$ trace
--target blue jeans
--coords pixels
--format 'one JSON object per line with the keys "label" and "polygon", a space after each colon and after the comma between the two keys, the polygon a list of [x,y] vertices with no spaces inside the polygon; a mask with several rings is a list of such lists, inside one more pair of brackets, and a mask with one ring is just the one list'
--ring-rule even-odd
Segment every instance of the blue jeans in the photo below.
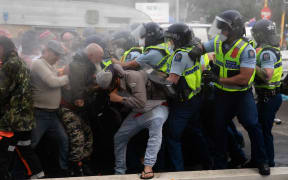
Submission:
{"label": "blue jeans", "polygon": [[201,96],[195,96],[188,101],[184,103],[178,103],[172,104],[168,120],[167,119],[168,125],[168,150],[170,158],[173,168],[173,170],[178,171],[184,171],[184,163],[182,153],[182,145],[181,141],[183,132],[187,125],[189,121],[192,121],[192,126],[190,129],[194,132],[191,132],[198,140],[197,144],[200,146],[196,148],[201,148],[201,155],[197,155],[204,161],[207,161],[203,159],[209,159],[208,146],[206,140],[203,135],[202,130],[200,127],[200,121],[199,117],[201,102]]}
{"label": "blue jeans", "polygon": [[143,114],[138,116],[135,112],[130,113],[123,123],[120,128],[117,132],[114,137],[114,143],[115,165],[115,174],[125,174],[127,169],[126,164],[126,155],[127,145],[130,139],[140,131],[146,128],[149,130],[149,137],[145,154],[144,161],[144,165],[153,167],[156,162],[157,156],[161,146],[162,140],[162,128],[164,124],[168,117],[168,107],[160,105]]}
{"label": "blue jeans", "polygon": [[34,114],[36,121],[36,126],[32,131],[32,147],[35,148],[38,144],[44,134],[48,133],[49,135],[54,137],[58,139],[57,140],[59,147],[59,163],[61,168],[64,169],[68,169],[68,160],[69,148],[68,137],[58,117],[57,112],[48,112],[44,110],[36,109]]}
{"label": "blue jeans", "polygon": [[215,169],[222,169],[226,168],[227,164],[227,158],[226,154],[227,150],[227,126],[228,122],[232,120],[236,116],[241,124],[245,128],[248,133],[250,139],[251,145],[251,160],[256,163],[267,163],[267,156],[265,151],[263,134],[261,126],[258,121],[258,117],[257,108],[254,99],[253,94],[251,90],[244,92],[225,92],[217,89],[215,99],[215,118],[213,124],[213,129],[215,148],[215,159],[214,161]]}
{"label": "blue jeans", "polygon": [[275,166],[274,157],[274,147],[272,131],[275,116],[280,107],[282,103],[282,99],[281,94],[277,94],[277,95],[271,98],[266,102],[258,102],[257,104],[259,121],[262,126],[262,127],[264,138],[265,147],[269,162],[269,164],[272,168],[273,167]]}

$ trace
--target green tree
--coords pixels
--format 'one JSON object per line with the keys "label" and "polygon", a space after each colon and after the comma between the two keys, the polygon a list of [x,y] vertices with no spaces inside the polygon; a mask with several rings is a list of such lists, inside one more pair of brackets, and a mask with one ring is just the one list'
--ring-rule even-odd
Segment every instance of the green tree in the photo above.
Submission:
{"label": "green tree", "polygon": [[[189,3],[189,11],[187,19],[188,21],[192,21],[199,20],[199,17],[206,17],[208,23],[212,23],[216,15],[220,13],[225,10],[231,9],[235,9],[239,11],[243,16],[245,21],[247,21],[255,16],[257,20],[261,19],[260,14],[261,9],[264,7],[264,0],[208,0],[187,0]],[[276,22],[278,28],[280,28],[282,9],[283,4],[282,0],[270,0],[269,3],[269,8],[270,8],[272,12],[272,16],[271,20],[275,22]]]}

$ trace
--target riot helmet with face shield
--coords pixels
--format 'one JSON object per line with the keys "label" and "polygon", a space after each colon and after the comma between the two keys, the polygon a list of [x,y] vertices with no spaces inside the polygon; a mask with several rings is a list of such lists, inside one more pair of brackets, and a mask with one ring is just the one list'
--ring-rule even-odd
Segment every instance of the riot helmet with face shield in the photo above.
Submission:
{"label": "riot helmet with face shield", "polygon": [[133,37],[129,31],[117,31],[119,32],[115,32],[112,36],[111,42],[112,48],[114,52],[118,59],[120,59],[124,53],[126,51],[133,47],[137,46],[137,43],[135,42],[135,38]]}
{"label": "riot helmet with face shield", "polygon": [[167,42],[169,46],[173,48],[175,51],[175,49],[191,45],[192,41],[193,37],[194,39],[194,34],[192,30],[190,29],[188,25],[181,23],[177,23],[169,26],[167,31],[164,32],[165,42]]}
{"label": "riot helmet with face shield", "polygon": [[143,46],[146,47],[160,44],[164,42],[163,30],[160,26],[160,25],[154,22],[150,22],[148,23],[144,23],[137,27],[132,33],[133,34],[137,34],[139,41],[139,46]]}
{"label": "riot helmet with face shield", "polygon": [[242,16],[238,11],[234,10],[227,10],[215,17],[216,23],[216,27],[221,31],[220,38],[223,42],[227,40],[228,39],[236,39],[241,37],[246,33],[243,18]]}

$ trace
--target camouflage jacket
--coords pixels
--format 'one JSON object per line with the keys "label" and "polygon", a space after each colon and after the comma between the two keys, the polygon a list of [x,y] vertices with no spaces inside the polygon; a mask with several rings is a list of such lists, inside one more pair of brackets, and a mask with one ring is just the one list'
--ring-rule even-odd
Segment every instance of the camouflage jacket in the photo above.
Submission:
{"label": "camouflage jacket", "polygon": [[30,74],[24,63],[20,59],[15,53],[10,56],[2,65],[0,69],[0,130],[5,131],[28,131],[32,130],[35,126],[35,122],[33,112],[33,107],[32,94],[30,80]]}

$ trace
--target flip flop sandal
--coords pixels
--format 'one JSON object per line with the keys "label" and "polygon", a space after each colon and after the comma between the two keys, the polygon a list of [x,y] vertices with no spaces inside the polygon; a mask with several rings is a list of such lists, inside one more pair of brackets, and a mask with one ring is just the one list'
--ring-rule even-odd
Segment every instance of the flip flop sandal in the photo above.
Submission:
{"label": "flip flop sandal", "polygon": [[141,172],[145,174],[143,175],[151,174],[153,174],[153,176],[145,177],[142,176],[142,174],[141,174],[140,178],[143,179],[150,179],[154,178],[154,172],[153,171],[151,172],[146,172],[145,171]]}

